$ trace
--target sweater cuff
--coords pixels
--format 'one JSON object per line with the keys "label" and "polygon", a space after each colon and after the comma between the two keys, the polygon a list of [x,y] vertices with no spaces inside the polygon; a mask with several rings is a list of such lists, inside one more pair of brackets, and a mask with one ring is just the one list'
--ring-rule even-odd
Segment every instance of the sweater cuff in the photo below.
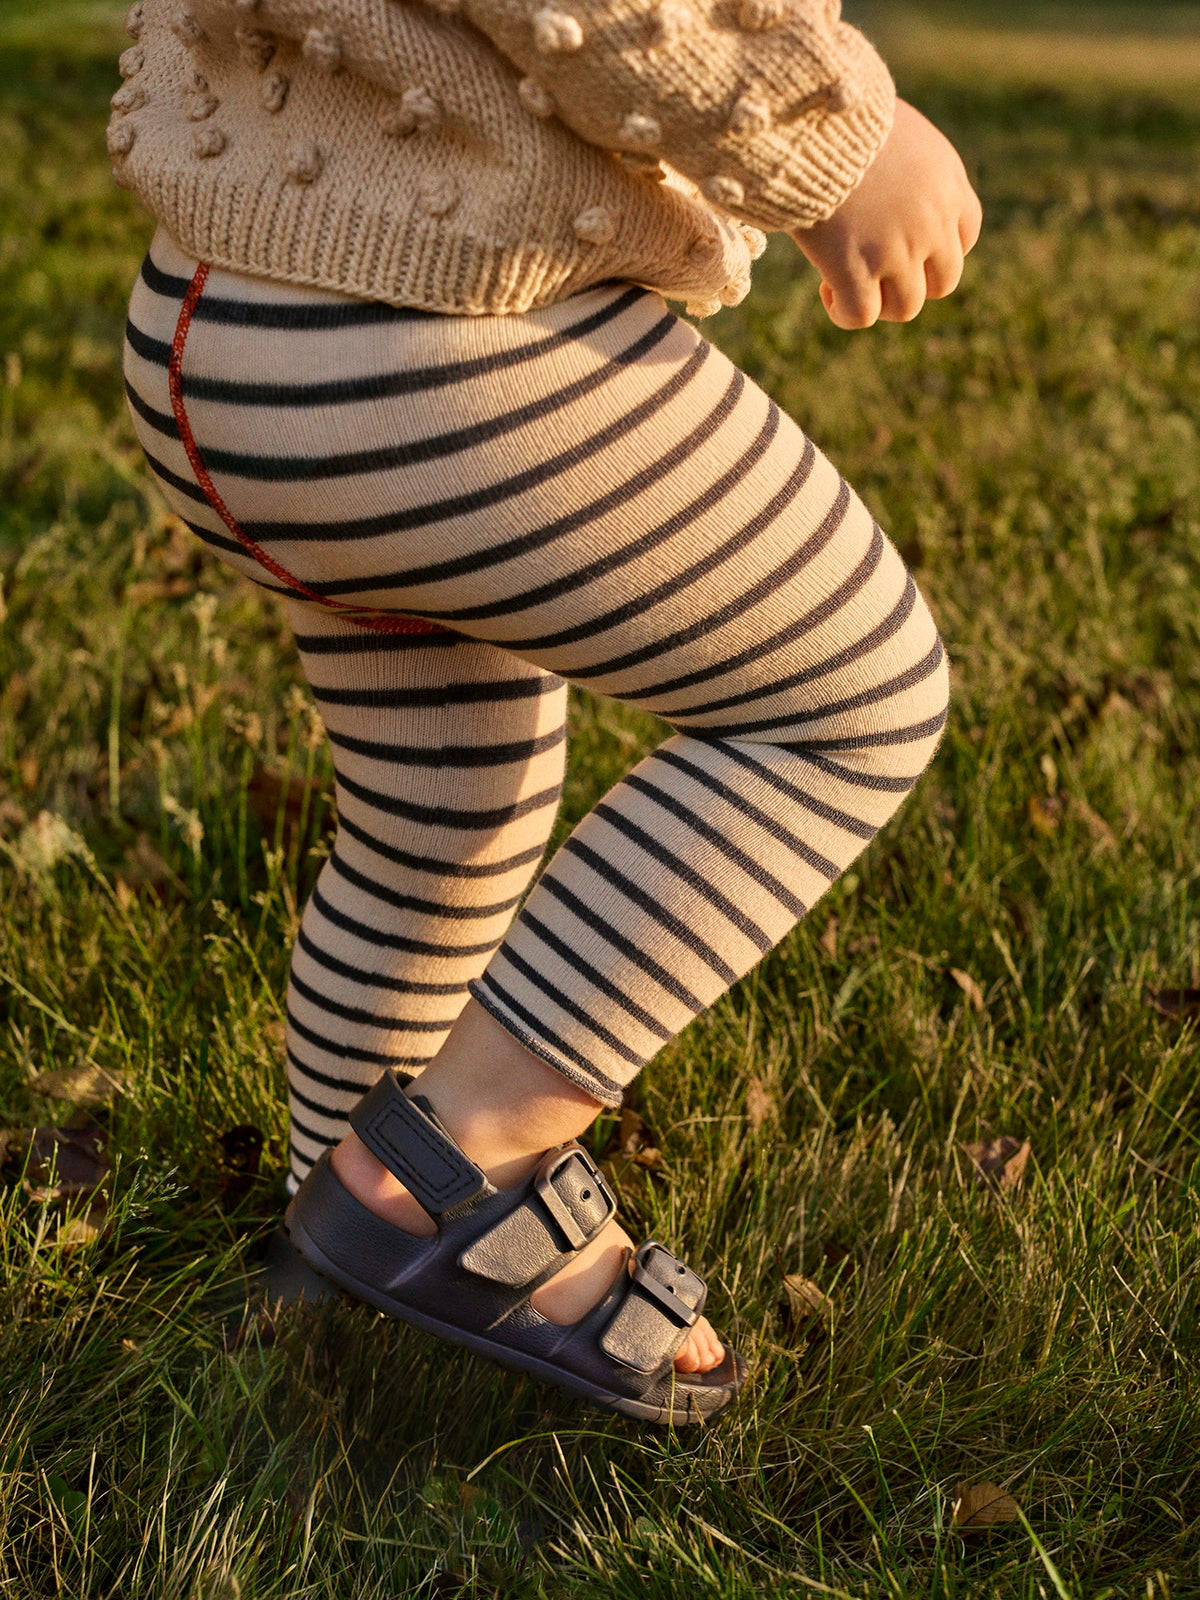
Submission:
{"label": "sweater cuff", "polygon": [[779,129],[762,141],[746,162],[754,171],[741,203],[731,208],[740,219],[766,231],[807,228],[830,217],[856,188],[892,130],[897,93],[886,65],[863,36],[846,28],[841,43],[854,68],[849,75],[857,91],[849,104],[834,85],[823,101],[789,127]]}

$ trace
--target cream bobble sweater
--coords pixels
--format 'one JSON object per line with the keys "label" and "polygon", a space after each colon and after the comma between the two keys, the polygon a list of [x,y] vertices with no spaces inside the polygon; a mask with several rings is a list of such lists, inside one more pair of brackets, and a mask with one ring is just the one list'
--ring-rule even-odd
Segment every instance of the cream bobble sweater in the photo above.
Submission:
{"label": "cream bobble sweater", "polygon": [[742,299],[764,230],[802,226],[828,217],[857,183],[889,131],[895,97],[888,71],[862,35],[841,21],[837,0],[452,0],[140,0],[126,18],[134,43],[120,58],[124,85],[114,96],[108,143],[117,182],[133,190],[186,251],[213,264],[292,283],[448,313],[517,313],[611,278],[646,284],[704,314]]}

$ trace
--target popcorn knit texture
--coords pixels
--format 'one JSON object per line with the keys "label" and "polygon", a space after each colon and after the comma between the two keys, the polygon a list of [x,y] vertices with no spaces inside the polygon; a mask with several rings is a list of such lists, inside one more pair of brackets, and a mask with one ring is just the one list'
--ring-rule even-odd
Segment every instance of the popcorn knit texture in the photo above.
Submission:
{"label": "popcorn knit texture", "polygon": [[895,94],[886,68],[862,35],[839,20],[837,0],[578,0],[548,6],[527,0],[141,0],[126,19],[135,44],[123,53],[108,138],[115,174],[193,255],[233,270],[428,310],[479,314],[520,312],[617,277],[707,309],[742,298],[759,231],[806,226],[831,215],[857,183],[890,129]]}

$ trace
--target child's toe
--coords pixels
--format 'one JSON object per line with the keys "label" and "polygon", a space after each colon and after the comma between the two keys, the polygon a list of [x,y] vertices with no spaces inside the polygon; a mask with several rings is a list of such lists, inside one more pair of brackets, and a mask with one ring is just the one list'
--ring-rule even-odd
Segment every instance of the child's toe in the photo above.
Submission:
{"label": "child's toe", "polygon": [[704,1373],[718,1366],[724,1357],[724,1347],[705,1317],[700,1318],[690,1331],[688,1337],[676,1355],[674,1363],[675,1369],[682,1373]]}

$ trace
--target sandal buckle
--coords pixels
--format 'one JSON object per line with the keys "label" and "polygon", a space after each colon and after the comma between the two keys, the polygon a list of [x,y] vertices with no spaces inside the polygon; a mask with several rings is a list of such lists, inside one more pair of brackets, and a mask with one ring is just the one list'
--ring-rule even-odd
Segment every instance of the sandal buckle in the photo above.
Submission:
{"label": "sandal buckle", "polygon": [[[635,1254],[631,1272],[632,1282],[673,1322],[684,1329],[690,1329],[700,1317],[700,1306],[692,1307],[676,1293],[669,1283],[665,1284],[648,1271],[645,1262],[658,1253],[678,1269],[684,1266],[673,1254],[655,1241],[650,1241]],[[690,1269],[683,1269],[691,1276]]]}
{"label": "sandal buckle", "polygon": [[[566,1149],[540,1172],[535,1181],[536,1193],[571,1250],[578,1250],[590,1242],[615,1214],[617,1209],[616,1201],[603,1176],[595,1164],[579,1146]],[[604,1206],[604,1215],[587,1230],[582,1228],[566,1203],[554,1187],[554,1178],[566,1167],[576,1163],[582,1165],[585,1174]],[[589,1200],[592,1195],[584,1191]]]}

